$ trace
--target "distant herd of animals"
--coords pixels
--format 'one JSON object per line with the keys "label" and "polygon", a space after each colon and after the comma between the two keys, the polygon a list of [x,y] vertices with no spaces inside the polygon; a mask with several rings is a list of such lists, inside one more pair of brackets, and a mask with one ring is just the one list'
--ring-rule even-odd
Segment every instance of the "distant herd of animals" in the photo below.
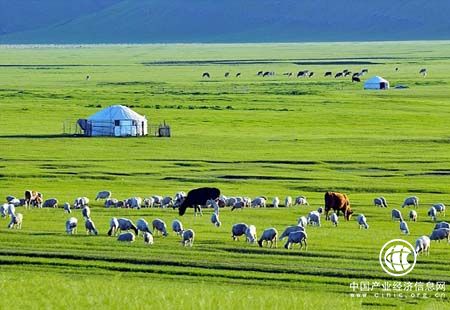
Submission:
{"label": "distant herd of animals", "polygon": [[[188,208],[194,208],[194,216],[203,215],[202,208],[214,208],[211,218],[211,223],[216,227],[222,227],[219,217],[221,208],[230,207],[231,211],[248,207],[256,208],[269,207],[277,208],[282,206],[278,197],[274,197],[270,206],[266,197],[262,196],[252,199],[248,197],[225,197],[218,188],[202,187],[187,192],[177,192],[174,197],[168,196],[164,197],[155,195],[147,198],[133,197],[123,200],[113,199],[110,191],[100,191],[94,200],[104,200],[105,208],[131,208],[136,209],[157,207],[178,209],[178,215],[183,216]],[[307,248],[307,235],[306,230],[308,226],[320,227],[322,216],[334,226],[338,228],[340,212],[346,221],[350,221],[353,213],[348,196],[338,192],[326,192],[324,196],[324,206],[297,219],[297,223],[285,228],[282,234],[278,235],[278,230],[273,227],[266,228],[258,240],[255,226],[244,223],[234,224],[231,228],[231,236],[234,241],[243,235],[250,244],[257,243],[261,248],[266,242],[266,246],[277,247],[277,241],[288,238],[284,248],[289,249],[294,244]],[[169,235],[166,223],[160,219],[154,219],[150,225],[144,218],[138,219],[135,224],[131,219],[112,217],[107,236],[115,236],[119,233],[117,241],[133,242],[141,232],[145,244],[153,244],[154,240],[153,235],[160,234],[165,237]],[[58,208],[59,200],[55,198],[44,199],[41,193],[29,190],[25,190],[24,198],[17,198],[13,196],[6,196],[6,202],[0,206],[0,213],[3,218],[10,217],[10,222],[7,227],[21,229],[23,220],[23,214],[15,212],[17,207],[32,208]],[[450,243],[450,224],[446,222],[438,222],[434,227],[430,235],[421,236],[416,242],[416,253],[429,253],[432,240],[440,241],[446,239]],[[87,234],[98,235],[98,231],[91,216],[88,197],[77,197],[72,206],[67,202],[63,204],[63,211],[69,214],[75,209],[80,209],[84,220]],[[172,231],[181,237],[181,243],[185,246],[193,246],[195,235],[194,229],[185,229],[181,221],[175,218],[172,223]],[[419,205],[419,198],[415,196],[406,197],[401,207],[413,206],[408,215],[410,222],[416,222],[418,218],[417,209]],[[401,233],[410,234],[408,225],[399,209],[391,209],[391,219],[400,222],[399,226]],[[442,203],[436,203],[431,206],[427,214],[436,223],[438,214],[445,214],[446,206]],[[305,196],[299,196],[294,199],[288,195],[284,201],[284,207],[300,206],[309,204]],[[71,235],[77,233],[78,221],[77,217],[70,217],[65,224],[66,233]],[[368,220],[364,214],[359,214],[356,219],[360,229],[369,229]],[[383,197],[375,197],[373,203],[376,207],[388,208],[387,200]]]}
{"label": "distant herd of animals", "polygon": [[[351,76],[352,82],[361,82],[360,76],[361,77],[369,72],[368,68],[364,68],[357,72],[352,72],[347,69],[334,73],[334,78],[343,78]],[[303,70],[296,73],[290,72],[285,72],[281,75],[289,77],[296,75],[297,78],[309,78],[313,77],[315,73],[312,71],[307,70]],[[260,70],[262,71],[258,71],[256,75],[262,77],[268,77],[275,76],[275,71],[264,71]],[[419,74],[425,77],[428,73],[426,68],[419,69]],[[202,72],[202,78],[210,79],[212,75],[208,72]],[[333,71],[326,71],[323,76],[326,77],[333,77]],[[228,78],[232,75],[228,71],[224,73],[224,78]],[[241,77],[241,72],[237,72],[234,77]],[[400,70],[397,66],[395,69],[396,72]]]}

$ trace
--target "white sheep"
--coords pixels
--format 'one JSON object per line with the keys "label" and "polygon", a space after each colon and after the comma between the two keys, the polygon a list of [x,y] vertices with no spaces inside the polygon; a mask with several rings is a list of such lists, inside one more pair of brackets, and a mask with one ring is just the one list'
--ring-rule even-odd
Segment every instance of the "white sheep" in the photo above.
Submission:
{"label": "white sheep", "polygon": [[87,218],[85,222],[86,233],[89,234],[93,234],[98,235],[98,231],[95,226],[95,225],[91,218]]}
{"label": "white sheep", "polygon": [[429,237],[427,236],[422,236],[416,240],[415,247],[416,245],[415,250],[416,254],[419,254],[421,251],[423,255],[424,254],[426,253],[428,256],[429,254],[431,242]]}
{"label": "white sheep", "polygon": [[101,191],[99,192],[98,192],[96,197],[95,199],[96,201],[100,199],[109,199],[111,196],[111,191]]}
{"label": "white sheep", "polygon": [[245,232],[246,237],[246,241],[249,243],[253,243],[255,242],[257,238],[256,227],[253,225],[249,225]]}
{"label": "white sheep", "polygon": [[434,229],[445,228],[450,229],[450,224],[446,222],[441,222],[436,224]]}
{"label": "white sheep", "polygon": [[166,224],[163,220],[159,219],[156,219],[152,221],[153,232],[155,232],[155,230],[160,233],[165,237],[168,236],[166,225]]}
{"label": "white sheep", "polygon": [[172,229],[177,235],[181,235],[183,231],[183,226],[181,222],[182,221],[180,221],[176,219],[174,221],[173,219],[172,225]]}
{"label": "white sheep", "polygon": [[444,217],[445,216],[445,212],[446,206],[442,203],[436,203],[438,204],[433,204],[434,209],[435,208],[437,212],[442,213],[443,213]]}
{"label": "white sheep", "polygon": [[239,224],[234,224],[232,227],[232,239],[234,240],[238,240],[238,237],[244,235],[248,227],[248,225],[244,223],[237,223]]}
{"label": "white sheep", "polygon": [[7,203],[5,203],[0,206],[0,213],[1,217],[5,218],[8,213],[9,209],[9,204]]}
{"label": "white sheep", "polygon": [[333,212],[330,217],[331,223],[332,221],[333,226],[336,226],[337,228],[338,224],[338,216],[337,214]]}
{"label": "white sheep", "polygon": [[405,234],[409,234],[410,233],[409,230],[407,223],[402,219],[400,222],[400,228],[401,232]]}
{"label": "white sheep", "polygon": [[217,213],[213,213],[211,217],[211,223],[215,225],[216,227],[220,227],[221,225],[221,223],[219,219],[219,215]]}
{"label": "white sheep", "polygon": [[8,228],[12,228],[21,229],[22,227],[23,215],[20,213],[16,213],[18,214],[14,214],[11,216],[11,220],[8,226]]}
{"label": "white sheep", "polygon": [[145,198],[144,201],[144,206],[148,208],[153,208],[155,203],[155,201],[153,197],[148,197],[150,198]]}
{"label": "white sheep", "polygon": [[89,206],[84,206],[82,210],[82,215],[85,220],[89,219],[90,218],[90,214],[91,212]]}
{"label": "white sheep", "polygon": [[438,228],[440,229],[435,229],[430,236],[430,240],[441,241],[439,240],[447,239],[448,242],[450,242],[450,229],[446,228]]}
{"label": "white sheep", "polygon": [[316,226],[321,226],[320,219],[320,213],[319,213],[316,211],[311,211],[308,215],[307,220],[309,225]]}
{"label": "white sheep", "polygon": [[77,197],[74,202],[73,207],[76,209],[82,208],[88,205],[89,203],[89,199],[86,197]]}
{"label": "white sheep", "polygon": [[210,206],[214,209],[214,213],[216,213],[218,215],[220,211],[220,209],[219,205],[216,201],[216,200],[211,199],[206,202],[207,207],[208,206]]}
{"label": "white sheep", "polygon": [[305,231],[296,231],[291,233],[290,233],[288,237],[288,241],[286,243],[284,247],[287,249],[290,249],[292,244],[295,243],[299,243],[300,245],[300,250],[303,246],[303,242],[305,246],[305,249],[307,249],[307,235]]}
{"label": "white sheep", "polygon": [[182,234],[182,239],[181,241],[182,245],[186,246],[188,245],[192,247],[194,242],[195,234],[193,230],[191,229],[187,229],[189,230],[184,230]]}
{"label": "white sheep", "polygon": [[110,228],[107,233],[110,236],[115,236],[117,233],[119,229],[119,224],[117,218],[113,217],[110,221]]}
{"label": "white sheep", "polygon": [[428,216],[430,216],[433,221],[436,221],[437,219],[437,210],[433,207],[431,207],[428,212],[428,214],[427,212]]}
{"label": "white sheep", "polygon": [[403,220],[402,214],[401,214],[400,210],[396,209],[393,209],[391,213],[392,220],[401,220],[399,221]]}
{"label": "white sheep", "polygon": [[305,196],[300,196],[296,197],[295,201],[294,206],[299,205],[309,205],[309,204]]}
{"label": "white sheep", "polygon": [[68,219],[65,224],[67,234],[76,234],[77,230],[78,221],[77,218],[73,217],[72,217]]}
{"label": "white sheep", "polygon": [[382,197],[378,197],[374,199],[374,205],[376,206],[383,207],[387,208],[388,206],[385,198],[381,196]]}
{"label": "white sheep", "polygon": [[148,222],[144,219],[142,218],[138,220],[137,219],[136,226],[138,230],[138,234],[136,235],[139,235],[139,231],[142,231],[140,232],[144,233],[146,232],[151,233],[151,231],[149,227]]}
{"label": "white sheep", "polygon": [[169,196],[164,197],[161,201],[161,207],[164,208],[170,207],[173,206],[173,198]]}
{"label": "white sheep", "polygon": [[404,201],[403,205],[402,203],[402,208],[404,208],[406,206],[414,206],[415,208],[418,207],[419,203],[419,198],[415,196],[410,196],[412,197],[407,197]]}
{"label": "white sheep", "polygon": [[285,199],[285,207],[291,207],[292,205],[292,198],[291,196],[287,196]]}
{"label": "white sheep", "polygon": [[119,230],[124,231],[133,230],[136,235],[138,234],[138,230],[137,228],[132,221],[126,218],[120,218],[117,220],[119,225]]}
{"label": "white sheep", "polygon": [[152,195],[154,196],[150,196],[152,197],[154,201],[154,205],[162,206],[161,205],[161,203],[163,199],[163,197],[158,195]]}
{"label": "white sheep", "polygon": [[251,201],[251,207],[266,207],[266,198],[264,197],[259,197],[255,198],[255,199]]}
{"label": "white sheep", "polygon": [[71,209],[70,204],[71,203],[65,202],[63,206],[64,212],[69,214],[71,213]]}
{"label": "white sheep", "polygon": [[144,243],[150,245],[152,245],[154,242],[153,236],[152,234],[148,232],[144,232],[143,235]]}
{"label": "white sheep", "polygon": [[306,217],[305,216],[301,216],[298,220],[298,226],[306,227],[308,223],[308,221]]}
{"label": "white sheep", "polygon": [[232,207],[231,210],[232,212],[235,209],[243,209],[245,206],[245,202],[243,201],[236,201]]}
{"label": "white sheep", "polygon": [[367,220],[365,216],[362,214],[360,214],[357,219],[359,226],[360,230],[362,228],[368,229],[369,227],[368,223],[367,225]]}
{"label": "white sheep", "polygon": [[118,203],[118,200],[114,198],[109,198],[105,200],[104,204],[105,208],[116,207]]}
{"label": "white sheep", "polygon": [[265,230],[264,230],[259,240],[258,241],[258,245],[261,247],[263,247],[263,242],[265,241],[267,245],[268,245],[270,241],[270,248],[272,248],[274,244],[276,249],[277,245],[277,241],[278,231],[274,228],[269,228]]}
{"label": "white sheep", "polygon": [[274,208],[278,208],[279,206],[280,201],[278,197],[274,197],[272,203]]}
{"label": "white sheep", "polygon": [[142,198],[138,197],[132,197],[127,199],[126,199],[125,203],[125,207],[130,208],[136,209],[140,209],[141,207],[142,202]]}
{"label": "white sheep", "polygon": [[126,233],[122,233],[118,236],[117,240],[123,242],[134,242],[135,240],[135,235],[131,232],[124,232]]}
{"label": "white sheep", "polygon": [[414,210],[410,210],[409,215],[409,219],[412,221],[416,222],[417,220],[418,215],[416,211]]}
{"label": "white sheep", "polygon": [[295,227],[295,225],[293,226],[288,226],[283,232],[279,238],[281,240],[282,240],[286,237],[288,237],[291,232],[300,231],[305,231],[305,228],[301,226],[297,225]]}
{"label": "white sheep", "polygon": [[45,208],[57,208],[58,206],[58,200],[55,198],[49,198],[51,199],[47,199],[43,204],[42,207]]}

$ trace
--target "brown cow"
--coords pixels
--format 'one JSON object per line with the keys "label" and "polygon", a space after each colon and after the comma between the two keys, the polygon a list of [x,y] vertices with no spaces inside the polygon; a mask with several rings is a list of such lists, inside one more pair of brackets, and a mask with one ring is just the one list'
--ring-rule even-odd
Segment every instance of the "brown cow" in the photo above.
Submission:
{"label": "brown cow", "polygon": [[329,217],[328,214],[331,209],[333,209],[338,215],[341,210],[344,214],[345,219],[348,221],[353,213],[353,212],[350,207],[350,203],[348,197],[344,194],[343,194],[336,192],[326,192],[325,195],[325,213],[327,221]]}

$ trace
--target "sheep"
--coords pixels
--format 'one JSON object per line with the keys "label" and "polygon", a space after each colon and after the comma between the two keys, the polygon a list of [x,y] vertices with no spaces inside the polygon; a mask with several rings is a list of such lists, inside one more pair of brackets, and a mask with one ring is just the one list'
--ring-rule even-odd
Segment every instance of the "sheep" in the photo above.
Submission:
{"label": "sheep", "polygon": [[446,206],[442,203],[436,203],[438,204],[433,204],[434,209],[435,208],[437,212],[442,213],[443,213],[444,217],[445,216],[445,212]]}
{"label": "sheep", "polygon": [[154,195],[150,198],[153,198],[154,202],[154,205],[158,205],[161,206],[161,203],[163,199],[163,197],[158,195]]}
{"label": "sheep", "polygon": [[324,211],[322,207],[319,207],[317,210],[317,211],[319,214],[323,214]]}
{"label": "sheep", "polygon": [[230,197],[226,199],[226,206],[228,206],[232,207],[238,202],[236,198],[234,197]]}
{"label": "sheep", "polygon": [[126,233],[122,233],[118,236],[117,241],[126,242],[134,242],[135,240],[135,235],[131,232],[124,232]]}
{"label": "sheep", "polygon": [[152,223],[153,231],[154,233],[156,229],[156,231],[161,233],[164,237],[168,236],[166,225],[164,221],[160,219],[154,219]]}
{"label": "sheep", "polygon": [[388,206],[385,198],[381,196],[374,199],[374,205],[379,207],[383,207],[387,208]]}
{"label": "sheep", "polygon": [[244,202],[244,206],[247,207],[251,207],[251,203],[252,201],[250,197],[243,197],[242,200]]}
{"label": "sheep", "polygon": [[448,242],[450,242],[450,229],[446,228],[438,228],[440,229],[435,229],[430,236],[430,240],[441,241],[439,240],[447,239]]}
{"label": "sheep", "polygon": [[71,208],[69,203],[67,201],[63,206],[64,212],[70,214],[71,212]]}
{"label": "sheep", "polygon": [[7,203],[12,203],[10,202],[16,199],[16,197],[15,196],[9,195],[5,197],[7,198],[6,199]]}
{"label": "sheep", "polygon": [[85,222],[86,233],[89,234],[94,233],[92,234],[98,235],[98,231],[95,226],[94,222],[89,218],[87,218]]}
{"label": "sheep", "polygon": [[111,193],[112,195],[111,191],[101,191],[99,192],[98,192],[96,197],[95,199],[96,201],[100,199],[107,199],[111,198]]}
{"label": "sheep", "polygon": [[77,218],[73,217],[72,217],[68,219],[65,224],[67,234],[74,235],[72,234],[76,234],[77,230],[78,221]]}
{"label": "sheep", "polygon": [[145,198],[143,204],[144,202],[144,206],[148,208],[153,208],[154,206],[155,201],[154,198],[150,197],[149,198]]}
{"label": "sheep", "polygon": [[76,209],[82,208],[88,205],[89,203],[89,199],[86,197],[79,197],[75,199],[73,206]]}
{"label": "sheep", "polygon": [[144,243],[150,245],[152,245],[154,243],[153,236],[152,234],[148,232],[144,232],[143,235]]}
{"label": "sheep", "polygon": [[296,197],[295,201],[294,206],[299,205],[308,205],[309,207],[309,204],[305,196],[299,196],[297,197]]}
{"label": "sheep", "polygon": [[14,214],[11,216],[11,220],[8,226],[9,229],[13,228],[20,229],[22,228],[23,215],[20,213],[16,213],[18,214]]}
{"label": "sheep", "polygon": [[401,214],[400,210],[396,209],[393,209],[391,213],[392,220],[403,220],[402,214]]}
{"label": "sheep", "polygon": [[110,228],[107,233],[110,236],[116,235],[118,231],[119,228],[119,224],[117,218],[113,217],[110,221]]}
{"label": "sheep", "polygon": [[410,196],[412,197],[407,197],[404,201],[403,205],[402,203],[402,208],[404,208],[406,206],[411,206],[411,205],[415,207],[415,208],[418,207],[419,203],[419,198],[415,196]]}
{"label": "sheep", "polygon": [[357,219],[359,226],[360,230],[362,228],[368,229],[369,227],[368,223],[367,225],[367,220],[365,216],[362,214],[360,214]]}
{"label": "sheep", "polygon": [[180,221],[176,219],[174,221],[173,219],[172,225],[172,229],[177,235],[181,235],[183,231],[183,226],[181,222],[182,221]]}
{"label": "sheep", "polygon": [[288,241],[286,243],[284,247],[287,249],[290,249],[292,244],[295,243],[299,243],[300,245],[300,250],[303,246],[303,242],[305,246],[305,249],[307,249],[307,235],[305,231],[296,231],[291,233],[290,233],[288,237]]}
{"label": "sheep", "polygon": [[120,218],[117,220],[118,224],[118,229],[122,231],[124,231],[133,230],[136,235],[138,234],[138,230],[137,228],[132,221],[126,218]]}
{"label": "sheep", "polygon": [[410,220],[416,222],[417,220],[417,216],[418,218],[417,212],[415,210],[411,210],[409,213],[409,218]]}
{"label": "sheep", "polygon": [[193,246],[195,235],[194,231],[191,229],[187,229],[189,230],[184,230],[182,234],[182,239],[181,241],[182,245],[187,246],[188,244],[191,248]]}
{"label": "sheep", "polygon": [[138,220],[137,219],[136,226],[138,230],[138,234],[136,235],[139,235],[139,231],[141,231],[143,233],[148,232],[146,233],[151,233],[151,231],[148,225],[148,222],[144,219],[142,218]]}
{"label": "sheep", "polygon": [[255,198],[255,199],[251,201],[251,207],[266,207],[266,198],[264,197],[259,197]]}
{"label": "sheep", "polygon": [[104,203],[104,207],[106,208],[115,207],[117,206],[118,200],[114,198],[107,198]]}
{"label": "sheep", "polygon": [[259,247],[263,247],[263,243],[265,240],[267,245],[268,245],[270,241],[270,248],[272,248],[274,244],[276,249],[277,245],[277,241],[278,231],[274,228],[269,228],[265,230],[264,230],[260,238],[257,242],[259,246]]}
{"label": "sheep", "polygon": [[305,228],[297,225],[298,226],[288,226],[283,232],[279,238],[281,240],[282,240],[286,237],[292,232],[299,231],[305,231]]}
{"label": "sheep", "polygon": [[274,197],[272,203],[274,208],[278,208],[279,206],[280,201],[278,197]]}
{"label": "sheep", "polygon": [[415,246],[415,253],[418,254],[421,252],[423,254],[427,253],[425,254],[429,255],[430,248],[431,242],[429,237],[427,236],[422,236],[416,240]]}
{"label": "sheep", "polygon": [[164,208],[170,207],[173,206],[173,201],[172,197],[167,196],[165,197],[161,200],[161,207]]}
{"label": "sheep", "polygon": [[0,214],[4,219],[7,215],[11,216],[11,214],[15,212],[15,210],[14,206],[8,203],[4,203],[1,207],[0,205]]}
{"label": "sheep", "polygon": [[136,209],[140,209],[141,207],[142,202],[142,198],[138,197],[132,197],[127,199],[126,199],[125,203],[125,207],[130,208]]}
{"label": "sheep", "polygon": [[257,239],[256,228],[254,225],[249,225],[245,232],[246,237],[246,241],[249,243],[254,243],[256,240]]}
{"label": "sheep", "polygon": [[308,219],[308,224],[314,226],[321,226],[320,221],[320,214],[316,211],[312,211],[308,214],[307,221]]}
{"label": "sheep", "polygon": [[42,207],[45,208],[57,208],[58,206],[58,200],[55,198],[49,198],[51,199],[47,199],[43,204]]}
{"label": "sheep", "polygon": [[244,223],[237,223],[239,224],[234,224],[232,227],[232,239],[234,240],[238,240],[238,237],[244,235],[248,227],[248,225]]}
{"label": "sheep", "polygon": [[427,69],[426,68],[422,68],[421,70],[420,68],[419,74],[421,74],[424,78],[427,74]]}
{"label": "sheep", "polygon": [[292,198],[291,196],[287,196],[285,199],[285,207],[289,207],[292,206]]}
{"label": "sheep", "polygon": [[410,234],[408,226],[406,222],[402,219],[401,218],[400,224],[400,228],[401,232],[408,235]]}
{"label": "sheep", "polygon": [[308,222],[307,218],[305,216],[301,216],[298,220],[298,226],[305,227],[307,226]]}
{"label": "sheep", "polygon": [[90,214],[91,212],[89,207],[88,206],[84,206],[84,208],[82,210],[82,215],[86,220],[90,218]]}
{"label": "sheep", "polygon": [[245,206],[245,202],[243,201],[236,201],[232,207],[231,210],[232,211],[236,209],[243,209]]}
{"label": "sheep", "polygon": [[336,226],[337,228],[338,224],[338,218],[337,214],[333,212],[330,217],[331,223],[332,221],[333,226]]}
{"label": "sheep", "polygon": [[431,207],[428,212],[427,215],[430,216],[433,221],[436,221],[437,219],[437,210],[433,207]]}
{"label": "sheep", "polygon": [[214,213],[219,214],[220,210],[218,203],[213,199],[211,199],[206,202],[207,207],[208,206],[210,206],[214,209]]}
{"label": "sheep", "polygon": [[15,206],[15,207],[23,205],[22,203],[21,205],[21,200],[16,198],[15,198],[11,200],[10,199],[9,203]]}
{"label": "sheep", "polygon": [[450,229],[450,224],[446,222],[441,222],[436,224],[434,229],[445,228]]}
{"label": "sheep", "polygon": [[213,213],[211,217],[211,223],[215,225],[216,227],[220,227],[221,225],[221,223],[219,219],[219,215],[217,213]]}

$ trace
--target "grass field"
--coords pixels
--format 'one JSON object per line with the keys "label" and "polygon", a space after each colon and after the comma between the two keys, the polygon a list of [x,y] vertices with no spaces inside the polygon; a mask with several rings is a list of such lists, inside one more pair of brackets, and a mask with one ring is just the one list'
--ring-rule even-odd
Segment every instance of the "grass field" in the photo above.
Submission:
{"label": "grass field", "polygon": [[[169,225],[179,215],[171,209],[105,209],[100,202],[91,204],[92,217],[100,231],[100,236],[85,236],[82,225],[77,236],[67,236],[63,228],[67,215],[60,209],[19,209],[24,215],[23,230],[7,230],[8,219],[0,219],[0,308],[76,308],[123,308],[228,309],[243,307],[252,309],[363,308],[445,309],[450,307],[449,296],[435,297],[432,290],[426,298],[375,297],[372,292],[365,298],[351,297],[351,282],[450,282],[450,244],[432,242],[430,256],[420,256],[414,271],[399,280],[383,272],[377,259],[383,243],[395,238],[402,238],[412,243],[420,236],[430,234],[434,225],[426,214],[430,204],[440,202],[450,205],[450,104],[450,42],[418,42],[306,44],[83,46],[48,47],[0,47],[0,198],[9,195],[22,196],[25,189],[39,190],[47,197],[72,202],[78,196],[94,198],[97,191],[107,189],[119,200],[132,196],[169,195],[201,186],[218,186],[225,195],[280,197],[306,195],[312,206],[272,209],[221,210],[222,227],[216,228],[209,223],[210,210],[196,219],[190,209],[182,219],[184,226],[196,230],[196,240],[193,248],[183,248],[175,235],[156,237],[154,246],[146,247],[140,237],[134,244],[120,244],[106,234],[111,216],[152,220],[159,216]],[[229,238],[232,224],[242,222],[256,225],[259,233],[273,225],[280,232],[299,217],[323,205],[323,195],[328,189],[348,193],[355,215],[364,213],[371,227],[360,231],[354,217],[350,222],[341,221],[337,229],[324,220],[321,228],[308,227],[308,251],[285,250],[281,241],[277,249],[265,249]],[[81,138],[62,135],[63,125],[89,116],[103,107],[118,103],[124,104],[147,116],[152,127],[166,120],[172,127],[173,138]],[[363,79],[379,74],[394,84],[409,85],[408,90],[364,91],[362,85],[345,79],[324,78],[323,72],[347,69],[354,72],[366,67],[370,71]],[[390,220],[391,209],[400,207],[404,198],[411,195],[420,196],[419,222],[409,224],[411,235],[401,235],[397,223]],[[287,78],[282,72],[296,72],[304,69],[316,72],[311,79]],[[388,210],[373,207],[372,199],[381,195],[388,199]],[[266,79],[255,75],[260,70],[277,72],[275,76]],[[425,66],[430,74],[424,79],[417,72]],[[212,75],[210,81],[200,77],[206,70]],[[80,211],[73,212],[83,225]],[[230,71],[232,78],[223,78],[225,71]],[[440,220],[450,220],[448,215],[439,215]]]}

